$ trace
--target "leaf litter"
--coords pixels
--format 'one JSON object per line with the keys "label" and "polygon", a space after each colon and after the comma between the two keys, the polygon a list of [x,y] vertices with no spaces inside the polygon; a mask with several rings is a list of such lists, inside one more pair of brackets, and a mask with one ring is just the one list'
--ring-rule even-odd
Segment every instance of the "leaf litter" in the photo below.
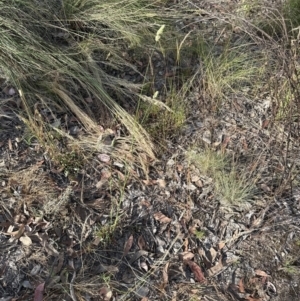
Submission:
{"label": "leaf litter", "polygon": [[[268,113],[259,101],[253,104],[251,100],[237,97],[235,109],[228,103],[221,107],[216,117],[206,110],[195,92],[189,96],[195,109],[190,119],[201,122],[201,126],[194,125],[170,144],[172,154],[165,154],[164,160],[154,163],[147,179],[134,183],[126,183],[126,188],[121,198],[117,191],[110,191],[107,184],[124,174],[123,166],[108,154],[100,154],[87,168],[85,175],[80,178],[82,186],[71,186],[61,172],[54,173],[40,151],[15,143],[16,139],[9,137],[5,149],[1,147],[1,155],[16,174],[11,177],[8,172],[3,186],[0,240],[1,246],[8,258],[1,253],[1,270],[6,269],[6,283],[1,279],[1,288],[8,295],[20,290],[27,273],[20,275],[17,265],[30,268],[27,288],[34,296],[34,300],[42,300],[44,294],[48,294],[47,287],[54,288],[67,284],[68,292],[65,296],[75,298],[77,293],[85,294],[87,300],[96,300],[96,296],[108,301],[118,297],[129,300],[189,300],[194,295],[205,300],[205,296],[218,300],[230,295],[230,300],[245,300],[254,301],[281,300],[276,291],[284,291],[278,279],[278,265],[285,265],[284,257],[296,250],[299,222],[299,209],[294,199],[287,194],[283,197],[274,196],[274,183],[265,162],[273,166],[281,164],[269,156],[269,150],[260,146],[275,143],[273,130],[264,121],[261,125],[261,116],[268,120],[272,116],[262,116],[258,112]],[[199,140],[222,151],[238,154],[237,160],[251,164],[251,168],[246,164],[241,167],[256,172],[258,186],[262,190],[259,198],[253,196],[248,207],[240,204],[228,205],[214,192],[214,179],[203,174],[200,168],[187,161],[185,155],[189,147]],[[122,216],[122,227],[117,227],[112,237],[104,237],[118,216]],[[89,281],[96,289],[86,286],[86,273],[91,270]],[[49,207],[43,207],[49,200],[45,199],[45,190],[53,201]],[[112,212],[110,208],[117,196],[120,202]],[[121,170],[115,172],[107,169],[112,164]],[[48,299],[57,300],[57,296],[50,293]],[[158,295],[157,287],[164,292]],[[109,277],[111,282],[111,287],[106,282]],[[105,239],[109,242],[102,248]],[[213,9],[223,9],[221,5]],[[99,170],[92,168],[97,164]],[[136,169],[137,174],[144,174]],[[203,111],[198,110],[200,104]]]}

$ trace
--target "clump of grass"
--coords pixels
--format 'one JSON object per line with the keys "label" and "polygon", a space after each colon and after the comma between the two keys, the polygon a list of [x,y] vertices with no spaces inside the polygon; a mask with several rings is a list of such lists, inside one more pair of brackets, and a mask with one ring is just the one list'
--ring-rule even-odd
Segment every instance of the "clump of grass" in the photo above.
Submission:
{"label": "clump of grass", "polygon": [[286,273],[287,275],[292,276],[297,276],[297,278],[300,274],[300,270],[299,266],[300,262],[299,251],[300,244],[299,239],[294,239],[294,240],[290,242],[290,252],[283,259],[282,265],[283,266],[278,269]]}
{"label": "clump of grass", "polygon": [[[180,131],[186,120],[188,105],[186,99],[190,90],[193,86],[199,70],[195,67],[193,62],[197,60],[197,53],[195,44],[199,44],[200,39],[196,39],[196,36],[191,37],[191,32],[185,34],[175,33],[171,31],[164,33],[165,27],[163,24],[157,31],[155,40],[160,50],[160,53],[167,67],[167,59],[172,59],[174,65],[171,72],[174,76],[165,75],[163,87],[159,92],[155,88],[155,84],[145,84],[142,91],[146,94],[152,97],[142,95],[136,111],[136,118],[148,131],[155,142],[163,147],[166,138],[174,137]],[[148,66],[153,77],[153,68],[150,55],[149,66]]]}
{"label": "clump of grass", "polygon": [[205,238],[205,232],[200,230],[195,230],[194,236],[195,235],[197,239],[201,240],[201,239]]}
{"label": "clump of grass", "polygon": [[212,103],[212,106],[216,111],[222,103],[232,94],[236,93],[236,91],[240,91],[243,87],[249,87],[253,84],[253,79],[260,73],[258,65],[258,61],[253,58],[249,53],[243,51],[243,46],[235,47],[231,47],[228,45],[224,45],[224,49],[219,55],[216,51],[212,50],[208,53],[203,53],[201,56],[203,61],[202,76],[203,93],[206,99]]}
{"label": "clump of grass", "polygon": [[111,194],[114,194],[114,198],[113,196],[110,203],[110,208],[106,223],[103,225],[98,225],[94,232],[94,237],[98,237],[97,238],[102,245],[107,245],[111,240],[116,232],[118,228],[122,227],[122,223],[124,220],[124,216],[121,209],[122,203],[124,199],[125,188],[127,183],[128,178],[131,176],[128,172],[124,178],[118,181],[117,186],[112,180],[108,182],[108,189],[111,190]]}
{"label": "clump of grass", "polygon": [[234,204],[238,205],[245,201],[249,200],[252,194],[254,188],[252,182],[243,175],[236,171],[233,166],[233,169],[228,172],[221,171],[215,175],[215,190],[220,199],[221,203],[226,204]]}
{"label": "clump of grass", "polygon": [[207,147],[200,151],[194,150],[189,151],[187,155],[188,159],[191,163],[195,164],[198,169],[205,174],[209,176],[211,175],[215,175],[221,171],[225,170],[228,166],[229,162],[227,157],[223,154],[219,152],[215,152],[209,148]]}
{"label": "clump of grass", "polygon": [[67,177],[75,178],[81,172],[88,157],[91,155],[90,152],[82,152],[82,147],[80,147],[74,138],[63,131],[51,126],[43,121],[39,116],[35,114],[35,122],[21,118],[27,126],[25,132],[24,130],[23,139],[27,145],[31,145],[36,144],[42,146],[45,151],[51,160],[54,168],[56,168]]}
{"label": "clump of grass", "polygon": [[[131,141],[150,157],[154,159],[153,145],[149,136],[130,114],[125,111],[111,95],[118,95],[120,99],[127,99],[132,96],[132,85],[117,77],[111,76],[112,71],[120,72],[125,67],[135,69],[124,57],[124,51],[138,47],[148,47],[155,35],[156,22],[160,20],[162,15],[158,7],[162,8],[160,1],[149,4],[147,1],[139,0],[121,1],[116,0],[104,1],[69,0],[63,1],[38,1],[25,0],[12,2],[6,1],[0,3],[0,64],[1,72],[18,89],[24,110],[22,114],[34,133],[36,129],[34,114],[34,105],[47,99],[76,116],[91,138],[100,135],[97,120],[102,117],[101,112],[106,108],[128,131]],[[94,102],[92,108],[88,106],[85,100],[86,95],[92,95]],[[166,19],[172,15],[167,13]]]}
{"label": "clump of grass", "polygon": [[114,225],[109,224],[100,227],[94,232],[94,236],[98,238],[100,240],[101,244],[105,244],[104,245],[109,243],[114,232],[115,232],[116,228]]}
{"label": "clump of grass", "polygon": [[[299,63],[298,65],[299,49],[298,45],[299,41],[299,29],[291,27],[292,19],[285,14],[287,14],[281,7],[281,11],[277,11],[278,17],[278,30],[276,30],[276,35],[269,33],[271,36],[265,43],[264,48],[268,47],[274,49],[271,53],[269,62],[271,62],[268,73],[274,74],[268,78],[269,90],[273,101],[273,116],[274,120],[281,121],[285,120],[289,122],[294,122],[298,120],[299,112],[299,107],[297,99],[299,98]],[[271,18],[271,22],[275,22],[275,18]],[[288,5],[288,0],[286,5]]]}
{"label": "clump of grass", "polygon": [[[265,76],[266,85],[262,85],[260,91],[266,91],[272,101],[271,105],[272,113],[273,129],[280,128],[278,138],[281,139],[281,145],[285,145],[284,151],[284,155],[281,159],[284,169],[281,175],[282,178],[277,186],[276,194],[280,195],[287,189],[287,185],[291,185],[296,182],[295,169],[296,156],[294,143],[297,136],[297,129],[299,126],[299,83],[299,24],[299,1],[288,0],[282,2],[278,0],[272,8],[265,4],[266,2],[257,3],[254,10],[245,15],[245,19],[244,30],[250,32],[254,40],[258,42],[260,46],[269,58],[266,69]],[[271,150],[275,153],[279,150],[275,148]]]}
{"label": "clump of grass", "polygon": [[248,18],[252,25],[256,26],[259,30],[259,34],[263,34],[266,37],[273,38],[277,40],[287,39],[289,35],[294,36],[296,35],[292,32],[300,25],[300,5],[298,0],[294,0],[278,1],[274,3],[274,6],[270,7],[268,1],[250,1],[246,0],[241,3],[240,7],[240,11],[244,17]]}
{"label": "clump of grass", "polygon": [[252,194],[254,185],[252,183],[246,176],[236,169],[235,164],[232,159],[231,159],[223,153],[215,151],[209,148],[205,148],[203,151],[192,150],[187,153],[188,160],[198,168],[204,175],[212,178],[214,182],[214,187],[216,195],[222,204],[227,205],[243,205],[243,202],[249,200]]}
{"label": "clump of grass", "polygon": [[243,16],[251,15],[251,13],[253,13],[255,11],[259,4],[259,1],[255,0],[257,1],[242,0],[239,5],[238,10],[237,8],[237,13]]}
{"label": "clump of grass", "polygon": [[73,176],[79,173],[82,169],[84,165],[83,162],[84,162],[84,158],[80,151],[70,150],[72,151],[68,152],[61,153],[56,156],[52,154],[52,158],[53,157],[57,160],[57,164],[63,168],[63,172],[66,177],[70,175]]}
{"label": "clump of grass", "polygon": [[164,104],[166,107],[154,104],[146,104],[143,100],[138,107],[137,112],[137,117],[140,123],[146,128],[153,139],[158,143],[163,145],[165,139],[172,136],[176,135],[183,125],[186,119],[186,110],[183,96],[178,92],[174,89],[173,92],[169,92]]}
{"label": "clump of grass", "polygon": [[300,2],[297,0],[286,0],[288,1],[284,1],[283,8],[284,15],[286,19],[290,21],[292,28],[298,27],[300,24]]}
{"label": "clump of grass", "polygon": [[287,274],[291,276],[293,276],[300,275],[300,271],[299,266],[298,267],[296,263],[295,265],[295,260],[290,259],[286,259],[284,262],[283,266],[280,270],[284,271]]}
{"label": "clump of grass", "polygon": [[[276,101],[276,106],[274,110],[274,119],[279,121],[280,120],[284,120],[288,118],[292,118],[289,120],[291,121],[296,118],[297,118],[297,114],[295,110],[295,108],[293,104],[295,99],[295,94],[293,93],[293,89],[291,85],[291,83],[288,78],[281,78],[283,79],[272,80],[274,81],[273,85],[277,85],[275,86],[278,87],[273,89],[272,92]],[[293,110],[293,113],[290,111]]]}

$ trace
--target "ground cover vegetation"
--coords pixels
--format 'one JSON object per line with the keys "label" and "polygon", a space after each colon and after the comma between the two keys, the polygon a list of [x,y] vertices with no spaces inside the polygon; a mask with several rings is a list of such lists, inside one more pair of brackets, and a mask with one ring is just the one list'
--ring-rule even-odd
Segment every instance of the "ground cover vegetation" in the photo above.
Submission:
{"label": "ground cover vegetation", "polygon": [[0,239],[0,300],[143,300],[234,300],[257,301],[300,300],[300,264],[299,115],[300,83],[299,78],[300,4],[297,0],[273,1],[229,1],[189,0],[177,1],[111,0],[107,1],[85,0],[0,0]]}

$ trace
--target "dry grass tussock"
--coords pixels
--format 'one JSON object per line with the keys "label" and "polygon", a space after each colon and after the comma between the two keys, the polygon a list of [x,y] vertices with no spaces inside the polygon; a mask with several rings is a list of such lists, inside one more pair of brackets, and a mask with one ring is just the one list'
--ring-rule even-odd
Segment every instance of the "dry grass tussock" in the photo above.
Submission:
{"label": "dry grass tussock", "polygon": [[186,155],[189,162],[199,169],[201,174],[211,178],[214,186],[214,191],[221,204],[226,207],[235,206],[242,208],[246,205],[247,201],[249,201],[253,198],[254,186],[253,180],[248,178],[245,172],[237,170],[233,158],[220,151],[215,151],[207,147],[201,151],[197,151],[197,148],[188,151]]}
{"label": "dry grass tussock", "polygon": [[[133,117],[120,106],[120,101],[134,102],[134,95],[140,88],[118,77],[111,76],[112,72],[120,72],[125,68],[136,70],[135,66],[123,55],[129,50],[154,48],[155,34],[160,27],[162,22],[166,22],[173,17],[171,11],[164,11],[161,1],[148,2],[140,0],[120,1],[76,1],[72,0],[62,1],[24,1],[1,1],[0,21],[1,25],[0,62],[2,76],[10,82],[18,91],[22,103],[20,115],[27,121],[27,125],[40,140],[45,140],[46,133],[37,131],[37,122],[35,117],[36,105],[40,103],[50,103],[56,107],[53,113],[60,109],[70,111],[79,121],[85,129],[92,145],[98,146],[92,151],[101,151],[101,143],[97,143],[101,134],[97,123],[107,124],[107,115],[103,116],[102,112],[107,110],[112,118],[116,118],[126,129],[129,134],[128,139],[135,149],[139,149],[149,157],[154,159],[153,146],[148,134],[136,121]],[[93,100],[92,107],[87,104],[87,97]],[[118,157],[122,156],[122,152],[117,152]]]}
{"label": "dry grass tussock", "polygon": [[[299,147],[298,133],[300,112],[299,101],[300,94],[299,57],[300,33],[299,28],[300,22],[299,17],[300,7],[299,2],[290,0],[276,6],[271,9],[266,9],[260,5],[256,7],[258,14],[253,27],[248,30],[254,31],[261,30],[260,34],[265,34],[263,44],[269,56],[269,63],[268,72],[269,76],[266,87],[268,90],[273,103],[272,110],[272,115],[274,124],[278,129],[278,139],[284,147],[282,159],[283,170],[281,184],[278,188],[277,193],[279,194],[289,187],[291,190],[294,185],[298,185],[299,181],[297,174],[299,161],[297,158],[297,150]],[[278,151],[275,147],[274,153]]]}
{"label": "dry grass tussock", "polygon": [[[287,183],[293,186],[292,182],[297,185],[299,181],[297,174],[298,167],[297,150],[299,144],[298,140],[299,116],[299,51],[300,35],[299,27],[300,23],[298,14],[300,7],[298,1],[275,1],[274,5],[270,6],[268,1],[242,1],[234,15],[228,12],[221,14],[215,14],[205,11],[209,15],[233,30],[228,32],[224,30],[224,34],[216,35],[217,46],[224,44],[223,51],[203,52],[203,70],[201,70],[201,77],[203,90],[201,96],[207,98],[207,104],[214,110],[218,111],[222,104],[229,102],[240,93],[245,93],[256,99],[261,99],[263,94],[268,95],[271,105],[271,120],[267,120],[277,129],[277,139],[284,147],[284,155],[279,159],[284,167],[284,172],[279,175],[283,177],[279,182],[277,192],[279,196],[287,187]],[[279,150],[276,146],[269,150],[278,158]],[[210,160],[210,155],[208,155],[208,163]]]}

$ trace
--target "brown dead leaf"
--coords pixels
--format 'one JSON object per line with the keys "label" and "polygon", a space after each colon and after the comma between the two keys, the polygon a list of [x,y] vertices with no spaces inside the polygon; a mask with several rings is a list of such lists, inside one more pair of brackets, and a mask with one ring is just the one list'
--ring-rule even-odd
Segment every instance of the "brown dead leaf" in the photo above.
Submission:
{"label": "brown dead leaf", "polygon": [[238,284],[239,292],[241,293],[245,293],[245,289],[243,281],[243,279],[241,278]]}
{"label": "brown dead leaf", "polygon": [[167,223],[171,222],[171,218],[167,217],[167,216],[160,212],[156,212],[158,213],[154,213],[153,215],[155,219],[162,223]]}
{"label": "brown dead leaf", "polygon": [[144,250],[146,246],[146,243],[142,235],[140,235],[138,239],[138,245],[140,250]]}
{"label": "brown dead leaf", "polygon": [[131,248],[133,243],[133,235],[130,235],[130,236],[126,242],[124,248],[123,256],[126,256]]}
{"label": "brown dead leaf", "polygon": [[112,178],[111,177],[112,173],[108,170],[106,169],[105,169],[101,171],[101,180],[106,179]]}
{"label": "brown dead leaf", "polygon": [[142,180],[142,181],[146,186],[150,186],[155,184],[155,180],[149,179],[145,180]]}
{"label": "brown dead leaf", "polygon": [[93,103],[93,99],[90,97],[86,97],[88,98],[83,99],[89,104]]}
{"label": "brown dead leaf", "polygon": [[34,295],[34,301],[42,301],[43,299],[43,293],[45,284],[44,282],[40,284],[36,287]]}
{"label": "brown dead leaf", "polygon": [[192,175],[191,180],[192,182],[196,182],[200,180],[200,177],[197,175]]}
{"label": "brown dead leaf", "polygon": [[109,287],[105,286],[101,288],[99,292],[99,294],[100,296],[103,301],[107,301],[111,300],[113,294]]}
{"label": "brown dead leaf", "polygon": [[220,241],[218,244],[218,249],[221,250],[226,246],[224,245],[226,245],[224,241]]}
{"label": "brown dead leaf", "polygon": [[214,249],[216,248],[210,248],[207,253],[207,257],[210,261],[212,263],[214,262],[218,254],[218,252]]}
{"label": "brown dead leaf", "polygon": [[119,272],[119,268],[115,265],[109,265],[101,264],[97,264],[99,265],[94,265],[93,268],[93,272],[98,273],[108,273],[112,275],[117,273]]}
{"label": "brown dead leaf", "polygon": [[117,173],[118,179],[123,180],[121,181],[125,181],[126,177],[126,175],[120,171],[118,170],[114,171]]}
{"label": "brown dead leaf", "polygon": [[14,238],[18,239],[22,236],[25,231],[25,225],[22,224],[19,229],[18,231],[14,231],[12,232],[9,230],[13,229],[13,226],[9,227],[8,232],[4,233],[4,234],[13,236]]}
{"label": "brown dead leaf", "polygon": [[183,165],[179,164],[176,165],[177,169],[178,172],[182,172],[183,168],[184,168]]}
{"label": "brown dead leaf", "polygon": [[139,203],[140,205],[145,207],[148,208],[151,206],[150,202],[148,200],[142,199]]}
{"label": "brown dead leaf", "polygon": [[248,150],[248,145],[246,139],[244,139],[246,138],[242,139],[242,146],[244,150]]}
{"label": "brown dead leaf", "polygon": [[184,262],[188,260],[190,260],[194,258],[194,254],[191,252],[183,252],[179,254],[179,259]]}
{"label": "brown dead leaf", "polygon": [[199,181],[195,182],[195,184],[198,188],[202,188],[203,186],[203,182],[201,180],[197,180]]}
{"label": "brown dead leaf", "polygon": [[107,208],[107,204],[105,200],[103,199],[105,198],[99,198],[95,199],[91,201],[86,202],[86,205],[95,209],[101,210],[105,210],[103,209]]}
{"label": "brown dead leaf", "polygon": [[260,186],[263,191],[267,193],[271,192],[271,190],[269,186],[268,186],[264,183],[263,182]]}
{"label": "brown dead leaf", "polygon": [[159,187],[164,188],[166,187],[166,181],[162,179],[158,179],[155,181],[156,185],[157,183]]}
{"label": "brown dead leaf", "polygon": [[187,260],[186,262],[194,274],[196,280],[200,283],[206,282],[206,280],[203,273],[201,269],[201,267],[200,267],[194,262],[190,260]]}
{"label": "brown dead leaf", "polygon": [[213,247],[211,248],[209,248],[211,249],[207,251],[207,257],[210,261],[212,263],[214,262],[218,253]]}
{"label": "brown dead leaf", "polygon": [[197,230],[197,226],[196,225],[194,226],[190,226],[188,230],[189,232],[190,233],[194,235],[195,235],[195,234]]}
{"label": "brown dead leaf", "polygon": [[169,262],[167,262],[163,269],[162,274],[163,281],[162,282],[159,286],[160,290],[164,290],[166,286],[168,283],[169,277],[168,272],[169,266]]}
{"label": "brown dead leaf", "polygon": [[208,277],[212,277],[219,274],[223,271],[224,267],[224,266],[221,259],[220,259],[218,263],[210,268],[206,270],[205,275]]}
{"label": "brown dead leaf", "polygon": [[168,274],[169,262],[167,262],[163,269],[163,283],[166,284],[168,283]]}
{"label": "brown dead leaf", "polygon": [[264,129],[268,128],[269,124],[270,124],[270,120],[266,119],[262,122],[261,128],[262,126],[262,129]]}
{"label": "brown dead leaf", "polygon": [[259,270],[255,270],[255,274],[258,276],[265,277],[270,277],[270,275],[269,275],[265,272],[261,270],[257,269]]}

